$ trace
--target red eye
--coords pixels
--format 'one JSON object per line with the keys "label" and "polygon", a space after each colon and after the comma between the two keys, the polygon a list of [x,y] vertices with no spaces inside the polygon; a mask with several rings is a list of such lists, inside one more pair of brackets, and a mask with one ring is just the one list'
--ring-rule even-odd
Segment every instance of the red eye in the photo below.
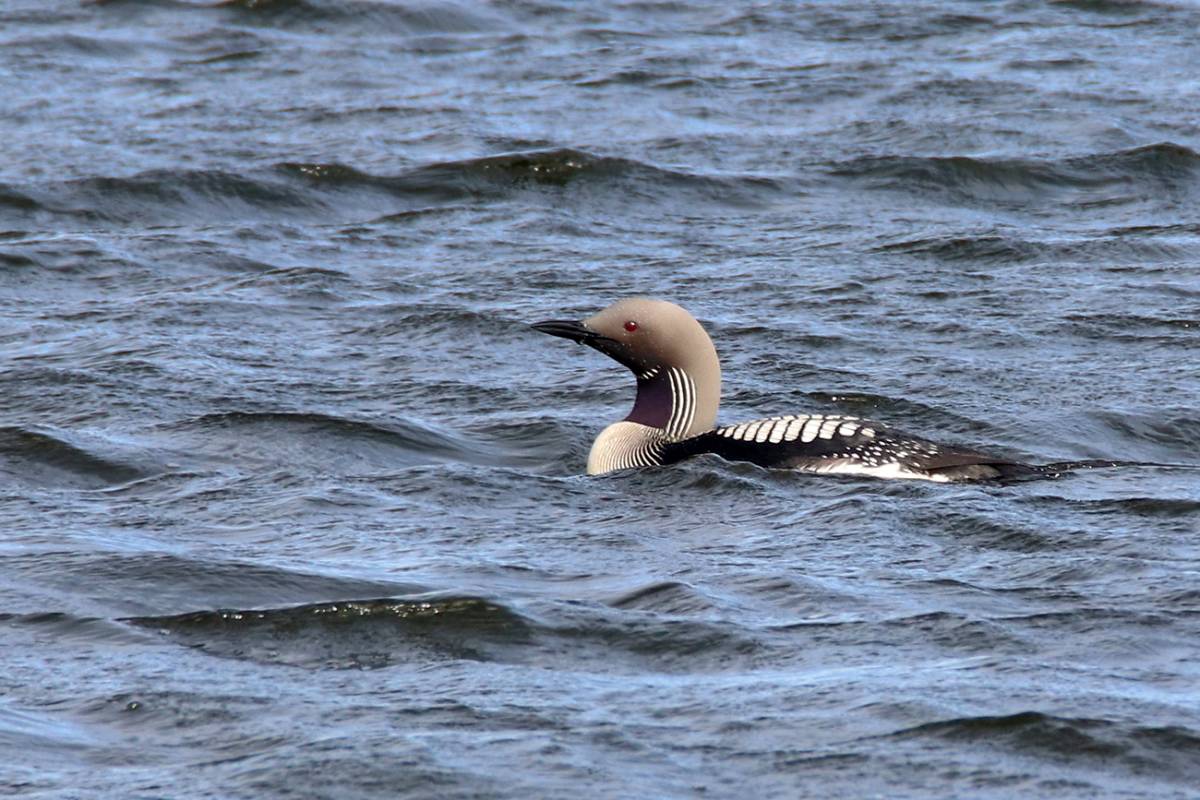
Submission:
{"label": "red eye", "polygon": [[632,333],[638,330],[638,325],[636,321],[630,320],[626,322],[625,321],[624,326],[625,330]]}

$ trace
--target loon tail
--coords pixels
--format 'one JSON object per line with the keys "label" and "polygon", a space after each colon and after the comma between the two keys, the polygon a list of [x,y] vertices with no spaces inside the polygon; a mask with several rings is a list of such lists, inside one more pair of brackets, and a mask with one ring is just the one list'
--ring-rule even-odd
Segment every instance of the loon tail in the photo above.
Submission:
{"label": "loon tail", "polygon": [[1098,459],[1085,460],[1063,461],[1036,465],[1029,465],[1035,472],[1028,477],[1041,478],[1055,478],[1079,470],[1090,469],[1138,467],[1149,467],[1194,470],[1200,470],[1200,464],[1189,464]]}

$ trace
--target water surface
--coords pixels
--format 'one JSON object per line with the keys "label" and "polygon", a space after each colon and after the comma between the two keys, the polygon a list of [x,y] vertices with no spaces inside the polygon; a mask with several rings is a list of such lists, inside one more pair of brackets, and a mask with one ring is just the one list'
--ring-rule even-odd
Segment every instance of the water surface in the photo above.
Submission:
{"label": "water surface", "polygon": [[0,12],[0,794],[22,797],[759,797],[1194,798],[1200,782],[1200,476],[1178,469],[1107,470],[1015,486],[949,486],[795,475],[703,458],[666,470],[583,477],[590,439],[632,402],[632,379],[601,356],[531,332],[529,321],[588,314],[622,296],[642,293],[681,302],[709,327],[725,365],[724,421],[802,411],[862,414],[940,440],[1036,461],[1094,458],[1200,463],[1200,169],[1198,8],[1155,2],[670,3],[109,0],[86,3],[10,0]]}

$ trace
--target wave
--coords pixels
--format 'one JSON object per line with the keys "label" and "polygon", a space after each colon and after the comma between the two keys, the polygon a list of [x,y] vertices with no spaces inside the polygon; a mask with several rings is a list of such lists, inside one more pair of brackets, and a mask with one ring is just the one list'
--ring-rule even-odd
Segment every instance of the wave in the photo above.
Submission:
{"label": "wave", "polygon": [[20,708],[5,697],[0,702],[0,750],[6,753],[6,770],[2,785],[7,794],[34,785],[35,778],[27,782],[18,777],[24,771],[31,776],[52,774],[66,763],[77,763],[92,751],[106,752],[108,743],[104,737],[46,707]]}
{"label": "wave", "polygon": [[197,648],[215,656],[321,669],[362,669],[463,660],[529,664],[571,670],[594,668],[664,672],[738,669],[737,661],[755,657],[762,647],[753,635],[730,623],[700,621],[647,609],[642,602],[671,589],[648,588],[614,600],[616,606],[573,603],[552,603],[534,613],[516,610],[512,605],[482,596],[446,592],[317,602],[288,607],[236,608],[196,611],[179,614],[125,617],[120,622],[165,634],[182,646]]}
{"label": "wave", "polygon": [[400,4],[367,0],[218,0],[210,6],[235,13],[244,21],[256,24],[269,24],[279,27],[301,25],[307,28],[314,23],[332,23],[384,33],[417,34],[458,33],[475,33],[509,29],[513,24],[496,13],[484,13],[484,5],[449,2],[408,2]]}
{"label": "wave", "polygon": [[285,608],[199,611],[170,616],[129,617],[122,621],[168,634],[178,643],[204,650],[214,655],[318,668],[379,668],[415,660],[465,659],[482,661],[493,660],[492,650],[527,638],[528,626],[520,616],[504,607],[476,597],[457,596],[404,599],[386,598],[324,602]]}
{"label": "wave", "polygon": [[[428,592],[428,588],[415,582],[352,577],[249,562],[136,550],[129,552],[36,552],[8,555],[3,560],[6,577],[61,595],[59,602],[67,603],[66,615],[49,610],[21,615],[21,621],[31,624],[46,625],[60,632],[85,623],[100,613],[122,616],[182,613],[195,608],[241,608],[326,602],[345,597],[394,595],[399,596]],[[118,538],[123,547],[152,547],[158,542],[125,532]]]}
{"label": "wave", "polygon": [[[470,435],[417,420],[391,417],[385,421],[367,421],[320,413],[276,411],[231,411],[208,414],[164,426],[168,430],[200,433],[192,445],[218,457],[230,447],[238,449],[240,459],[257,454],[266,460],[288,457],[289,465],[308,464],[325,468],[340,460],[353,473],[355,465],[389,471],[419,465],[449,462],[483,466],[521,467],[559,458],[562,453],[548,444],[558,440],[556,422],[540,420],[473,425]],[[443,397],[447,387],[436,384],[431,390],[434,396]]]}
{"label": "wave", "polygon": [[933,196],[944,195],[960,202],[1006,205],[1056,199],[1082,206],[1111,204],[1164,194],[1183,195],[1195,194],[1200,176],[1200,154],[1186,147],[1168,142],[1119,151],[1053,160],[972,158],[964,156],[936,157],[892,156],[858,158],[832,166],[829,175],[865,183],[868,188],[894,190]]}
{"label": "wave", "polygon": [[[129,443],[73,432],[9,426],[0,427],[0,483],[43,488],[129,492],[159,491],[157,477],[185,478],[189,473],[227,469],[231,463],[239,473],[269,474],[274,470],[309,470],[324,474],[335,465],[347,475],[389,474],[420,465],[457,464],[482,467],[563,471],[570,459],[583,457],[573,449],[572,430],[554,416],[519,420],[478,420],[468,433],[422,421],[397,417],[380,420],[361,420],[324,413],[238,410],[206,414],[156,426]],[[433,401],[458,388],[437,384],[427,388]]]}
{"label": "wave", "polygon": [[0,209],[8,208],[15,211],[32,213],[41,209],[42,205],[35,198],[11,185],[0,183]]}
{"label": "wave", "polygon": [[1165,446],[1167,454],[1176,454],[1186,457],[1200,453],[1200,417],[1188,410],[1177,408],[1163,408],[1159,413],[1152,415],[1136,415],[1127,413],[1099,412],[1095,415],[1108,428],[1133,442]]}
{"label": "wave", "polygon": [[476,33],[509,28],[511,24],[497,13],[486,13],[477,5],[458,2],[434,3],[430,2],[392,3],[385,0],[198,0],[88,0],[88,4],[110,12],[138,12],[156,9],[166,9],[176,14],[187,13],[211,15],[215,12],[233,16],[237,24],[268,26],[282,28],[302,27],[307,31],[315,24],[330,24],[388,34]]}
{"label": "wave", "polygon": [[0,621],[10,625],[26,626],[39,629],[46,635],[51,635],[58,639],[66,639],[93,642],[109,642],[125,644],[137,644],[147,642],[147,637],[133,634],[128,627],[112,620],[62,612],[6,613],[0,612]]}
{"label": "wave", "polygon": [[1099,259],[1126,260],[1141,262],[1181,260],[1200,251],[1200,246],[1194,236],[1179,236],[1183,228],[1197,226],[1163,226],[1152,231],[1147,229],[1133,235],[1127,228],[1096,232],[1091,239],[1043,241],[1010,234],[951,235],[908,239],[877,246],[873,252],[926,256],[949,263],[969,263],[975,265],[1041,262],[1093,262]]}
{"label": "wave", "polygon": [[755,203],[762,193],[783,188],[777,182],[766,178],[743,176],[714,177],[665,168],[626,158],[597,155],[571,148],[558,148],[487,156],[425,165],[393,177],[373,176],[339,164],[279,164],[277,169],[321,186],[351,187],[362,186],[386,190],[400,197],[423,197],[445,201],[506,195],[515,190],[543,187],[558,188],[581,184],[604,187],[615,181],[622,187],[646,193],[680,192],[732,202]]}
{"label": "wave", "polygon": [[[1061,509],[1080,510],[1099,515],[1109,515],[1126,520],[1133,518],[1153,518],[1165,531],[1172,524],[1182,533],[1192,532],[1200,521],[1200,500],[1187,497],[1167,497],[1137,496],[1097,499],[1084,499],[1051,495],[1042,495],[1027,501],[1058,514]],[[1174,602],[1168,602],[1163,608],[1175,608]],[[1200,469],[1199,464],[1193,469]]]}
{"label": "wave", "polygon": [[1043,255],[1036,244],[1013,237],[983,234],[978,236],[962,236],[956,235],[932,237],[922,237],[890,243],[873,248],[875,252],[926,255],[949,262],[963,261],[973,263],[1011,263],[1031,260]]}
{"label": "wave", "polygon": [[153,466],[132,463],[124,458],[96,454],[81,444],[72,442],[68,434],[52,433],[15,426],[2,426],[0,430],[0,472],[16,483],[45,487],[93,489],[123,484],[145,477],[153,472]]}
{"label": "wave", "polygon": [[329,207],[319,198],[277,181],[234,174],[219,170],[153,170],[126,177],[93,177],[26,187],[0,187],[0,220],[18,221],[42,214],[54,215],[64,222],[74,220],[85,225],[121,224],[161,224],[182,219],[191,222],[219,219],[233,220],[267,210],[276,215],[306,213],[313,215],[329,211]]}
{"label": "wave", "polygon": [[728,14],[716,16],[708,31],[712,34],[723,36],[765,31],[776,33],[781,30],[802,32],[805,38],[824,39],[837,42],[870,40],[910,41],[974,30],[985,30],[1010,26],[1003,19],[962,13],[938,13],[934,10],[912,15],[896,14],[883,17],[875,15],[847,15],[835,7],[815,4],[798,16],[789,5],[764,3],[744,9],[734,8]]}
{"label": "wave", "polygon": [[1071,335],[1094,339],[1105,339],[1121,341],[1143,341],[1151,337],[1160,340],[1174,338],[1190,348],[1193,344],[1200,326],[1200,314],[1185,316],[1177,314],[1182,308],[1173,310],[1160,316],[1126,313],[1079,313],[1063,315],[1060,326]]}
{"label": "wave", "polygon": [[1048,527],[1039,519],[1025,518],[1014,512],[1005,519],[998,519],[993,515],[972,510],[959,511],[947,511],[939,515],[931,527],[942,530],[962,541],[976,542],[978,546],[991,550],[1030,554],[1069,552],[1095,544],[1091,537],[1064,532],[1053,527]]}
{"label": "wave", "polygon": [[676,581],[658,581],[626,591],[611,600],[610,604],[615,608],[653,612],[663,614],[691,616],[718,611],[719,605],[695,587],[685,583]]}
{"label": "wave", "polygon": [[1181,726],[1148,726],[1103,719],[1063,717],[1032,711],[1026,711],[1007,715],[964,717],[927,723],[890,734],[893,739],[928,738],[993,745],[1036,757],[1067,761],[1095,761],[1109,767],[1122,768],[1140,773],[1157,773],[1166,778],[1182,781],[1200,780],[1200,763],[1194,756],[1200,748],[1200,733]]}
{"label": "wave", "polygon": [[36,259],[22,253],[12,252],[0,251],[0,266],[11,268],[20,268],[41,266],[41,262]]}
{"label": "wave", "polygon": [[629,159],[601,156],[567,148],[507,154],[421,165],[396,175],[374,175],[340,163],[283,163],[245,175],[219,170],[155,170],[124,177],[102,176],[24,186],[0,185],[0,224],[34,224],[41,215],[54,215],[61,225],[72,221],[85,226],[284,220],[307,219],[323,223],[356,219],[404,221],[414,212],[428,213],[446,205],[501,200],[530,192],[559,191],[578,186],[589,187],[582,201],[627,203],[639,199],[743,205],[757,205],[786,185],[770,179],[751,176],[709,176],[664,168]]}
{"label": "wave", "polygon": [[1163,2],[1155,2],[1155,0],[1051,0],[1050,5],[1081,11],[1124,16],[1140,16],[1150,12],[1160,13],[1173,10],[1177,10],[1181,7],[1177,3]]}

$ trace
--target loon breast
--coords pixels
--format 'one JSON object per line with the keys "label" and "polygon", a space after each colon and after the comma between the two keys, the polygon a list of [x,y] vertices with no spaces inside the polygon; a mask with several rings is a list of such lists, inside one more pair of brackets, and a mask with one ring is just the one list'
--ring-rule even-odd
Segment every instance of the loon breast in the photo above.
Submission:
{"label": "loon breast", "polygon": [[639,423],[626,420],[608,425],[595,439],[589,453],[587,465],[587,474],[594,475],[617,470],[654,466],[662,464],[662,451],[666,440],[659,429]]}

